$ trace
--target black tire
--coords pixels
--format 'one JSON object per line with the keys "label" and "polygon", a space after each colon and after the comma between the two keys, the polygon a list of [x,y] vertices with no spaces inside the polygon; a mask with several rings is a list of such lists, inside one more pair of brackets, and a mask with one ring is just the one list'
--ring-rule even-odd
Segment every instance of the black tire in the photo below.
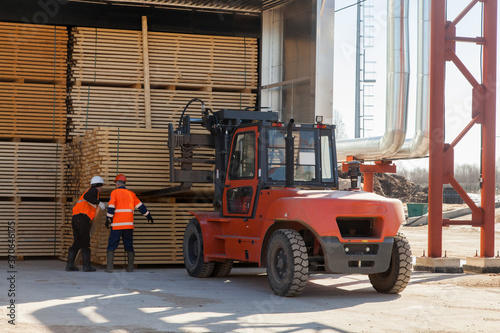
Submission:
{"label": "black tire", "polygon": [[390,265],[387,271],[381,273],[369,274],[369,279],[372,285],[377,292],[389,294],[396,294],[402,292],[407,286],[410,280],[412,269],[412,256],[410,245],[406,238],[402,233],[398,233],[394,241],[392,252]]}
{"label": "black tire", "polygon": [[215,262],[213,272],[212,270],[211,276],[220,278],[223,277],[227,277],[230,273],[232,269],[233,265],[233,260],[227,260],[229,261],[221,262]]}
{"label": "black tire", "polygon": [[280,229],[273,233],[269,241],[267,251],[267,275],[272,291],[279,296],[295,296],[300,294],[305,287],[308,279],[308,258],[305,243],[302,237],[297,231],[290,229]]}
{"label": "black tire", "polygon": [[203,237],[200,225],[197,219],[193,218],[188,223],[185,230],[183,244],[183,256],[186,269],[189,275],[198,278],[205,278],[210,276],[214,268],[214,262],[204,262]]}

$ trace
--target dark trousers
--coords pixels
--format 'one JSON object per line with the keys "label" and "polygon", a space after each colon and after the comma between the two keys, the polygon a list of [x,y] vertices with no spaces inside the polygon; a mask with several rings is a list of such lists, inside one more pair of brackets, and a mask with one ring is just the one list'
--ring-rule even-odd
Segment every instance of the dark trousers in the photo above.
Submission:
{"label": "dark trousers", "polygon": [[69,252],[77,252],[81,249],[83,253],[90,253],[90,238],[91,220],[87,215],[83,214],[77,214],[72,217],[72,224],[74,239],[73,245],[69,248]]}
{"label": "dark trousers", "polygon": [[124,249],[129,252],[134,252],[133,243],[133,229],[124,229],[120,230],[111,230],[109,235],[107,251],[115,251],[118,246],[120,241],[120,237],[123,241]]}

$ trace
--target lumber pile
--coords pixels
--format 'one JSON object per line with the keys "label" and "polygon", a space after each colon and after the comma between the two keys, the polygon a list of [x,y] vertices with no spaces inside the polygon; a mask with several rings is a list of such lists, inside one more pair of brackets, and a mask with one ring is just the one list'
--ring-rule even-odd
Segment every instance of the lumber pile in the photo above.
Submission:
{"label": "lumber pile", "polygon": [[253,38],[210,36],[181,34],[161,33],[150,32],[148,35],[149,59],[151,71],[151,84],[156,85],[183,85],[189,87],[209,86],[213,90],[217,89],[244,90],[256,89],[258,82],[257,68],[258,64],[258,49],[257,40]]}
{"label": "lumber pile", "polygon": [[[67,193],[77,197],[89,186],[91,177],[99,174],[104,180],[103,193],[109,193],[114,187],[114,179],[118,173],[124,173],[128,179],[127,188],[135,192],[141,192],[157,190],[175,185],[169,182],[169,154],[167,146],[167,132],[163,130],[154,130],[106,127],[90,130],[82,137],[77,137],[67,146],[68,151],[65,162],[73,167],[67,170],[66,179]],[[200,156],[194,158],[208,159],[213,158],[213,152],[206,151]],[[194,164],[194,169],[211,169],[212,166]],[[212,188],[212,184],[199,184],[196,188]]]}
{"label": "lumber pile", "polygon": [[59,227],[65,218],[65,213],[63,207],[63,203],[50,201],[26,201],[17,200],[13,201],[0,201],[0,213],[3,217],[0,221],[0,226],[5,232],[0,233],[0,251],[6,255],[8,248],[8,236],[7,227],[9,221],[15,221],[14,230],[9,229],[9,233],[14,235],[14,242],[16,251],[14,255],[19,257],[26,256],[54,256],[58,254],[61,240]]}
{"label": "lumber pile", "polygon": [[54,139],[64,139],[66,135],[66,124],[67,120],[66,101],[66,85],[59,85],[32,83],[22,83],[0,82],[0,116],[3,121],[0,124],[0,137],[9,138]]}
{"label": "lumber pile", "polygon": [[69,79],[78,85],[98,84],[102,85],[119,86],[142,84],[144,71],[143,64],[142,41],[142,35],[140,31],[104,29],[76,27],[71,30],[70,42],[71,54]]}
{"label": "lumber pile", "polygon": [[7,138],[64,139],[66,135],[66,94],[67,48],[68,36],[66,28],[53,26],[6,23],[0,22],[0,116],[3,120],[0,125],[0,137]]}
{"label": "lumber pile", "polygon": [[[70,121],[69,130],[69,136],[83,135],[87,131],[97,127],[145,128],[144,89],[91,86],[75,86],[70,89],[70,103],[68,107],[68,117]],[[189,100],[195,97],[202,99],[208,107],[214,110],[223,109],[242,109],[250,105],[255,105],[256,99],[255,93],[216,92],[152,89],[151,94],[151,128],[156,129],[167,129],[169,123],[178,123],[183,109]],[[192,103],[186,113],[197,118],[201,116],[199,103]]]}
{"label": "lumber pile", "polygon": [[52,199],[61,197],[64,187],[63,157],[64,145],[56,143],[18,142],[0,142],[0,175],[0,197],[37,198],[43,197]]}
{"label": "lumber pile", "polygon": [[41,25],[10,23],[0,22],[0,81],[32,82],[38,82],[58,84],[66,84],[67,58],[67,48],[68,36],[66,28],[46,25]]}
{"label": "lumber pile", "polygon": [[[213,207],[211,203],[152,203],[143,201],[146,206],[154,218],[154,224],[150,224],[138,211],[135,212],[134,221],[134,249],[136,253],[135,260],[135,264],[176,264],[183,263],[182,250],[183,237],[185,226],[193,216],[188,211],[212,211]],[[99,264],[106,264],[106,251],[109,234],[109,230],[105,228],[103,220],[93,237],[91,241],[92,249],[92,261]],[[123,246],[121,242],[115,253],[115,264],[123,264],[125,258]]]}
{"label": "lumber pile", "polygon": [[27,202],[21,201],[17,206],[16,219],[18,222],[16,234],[17,240],[17,250],[19,255],[30,256],[54,256],[58,255],[61,240],[60,235],[60,226],[65,217],[63,205],[61,202]]}

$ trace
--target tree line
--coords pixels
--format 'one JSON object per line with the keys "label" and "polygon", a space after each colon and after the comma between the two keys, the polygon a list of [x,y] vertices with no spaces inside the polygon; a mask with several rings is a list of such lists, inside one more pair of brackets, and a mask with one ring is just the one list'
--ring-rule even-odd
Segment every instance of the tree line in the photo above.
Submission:
{"label": "tree line", "polygon": [[[467,192],[476,192],[480,190],[480,167],[476,164],[461,164],[455,166],[454,177],[457,181],[464,189]],[[429,173],[427,168],[418,167],[418,168],[407,169],[403,167],[398,167],[397,173],[403,176],[410,181],[423,186],[428,186],[428,181]],[[496,173],[496,179],[500,181],[500,158],[497,162]],[[500,184],[496,186],[500,188]]]}

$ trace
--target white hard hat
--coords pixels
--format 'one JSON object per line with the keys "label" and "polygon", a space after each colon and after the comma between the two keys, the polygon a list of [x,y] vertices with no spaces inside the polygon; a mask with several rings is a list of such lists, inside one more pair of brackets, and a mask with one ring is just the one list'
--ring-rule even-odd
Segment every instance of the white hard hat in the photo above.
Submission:
{"label": "white hard hat", "polygon": [[102,186],[104,182],[102,177],[98,176],[94,176],[91,180],[90,184],[93,185],[98,185]]}

